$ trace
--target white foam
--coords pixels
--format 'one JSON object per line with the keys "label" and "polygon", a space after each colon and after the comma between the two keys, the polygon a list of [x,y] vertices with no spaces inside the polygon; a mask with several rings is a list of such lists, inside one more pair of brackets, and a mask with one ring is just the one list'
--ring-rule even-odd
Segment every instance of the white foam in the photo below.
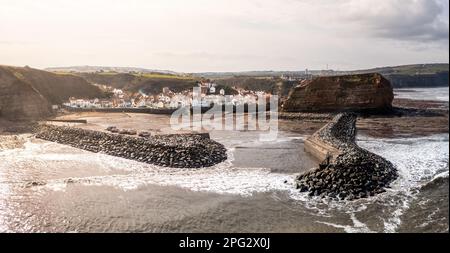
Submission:
{"label": "white foam", "polygon": [[[380,155],[391,161],[397,167],[399,174],[399,178],[391,184],[392,188],[387,190],[387,192],[367,199],[361,199],[354,201],[338,201],[307,197],[307,194],[295,192],[290,193],[291,197],[299,201],[303,201],[305,206],[324,217],[332,217],[334,212],[345,213],[353,220],[354,215],[367,209],[369,205],[375,204],[384,206],[387,211],[383,218],[384,232],[392,233],[397,231],[402,222],[402,216],[410,207],[410,203],[415,199],[419,189],[424,184],[440,177],[448,177],[449,171],[449,158],[448,134],[444,134],[426,137],[397,139],[377,139],[365,137],[359,137],[358,145]],[[353,226],[322,222],[321,223],[344,229],[347,232],[370,232],[369,227],[354,223]]]}
{"label": "white foam", "polygon": [[[418,138],[396,139],[377,139],[360,137],[358,143],[363,147],[388,159],[398,167],[399,177],[387,192],[373,197],[349,202],[345,201],[332,201],[324,199],[308,197],[306,193],[301,193],[292,186],[296,175],[292,174],[273,173],[268,168],[236,168],[232,166],[234,148],[229,146],[228,153],[229,160],[209,168],[195,169],[183,169],[169,168],[146,164],[101,154],[96,154],[53,143],[39,141],[35,140],[27,142],[22,149],[0,151],[0,157],[3,161],[4,169],[12,165],[27,161],[57,168],[59,162],[63,161],[80,167],[88,165],[109,175],[71,178],[74,183],[86,185],[95,185],[110,186],[126,191],[132,190],[148,185],[175,186],[195,191],[208,192],[219,194],[233,194],[248,197],[258,192],[267,192],[282,191],[315,214],[324,217],[332,217],[334,212],[346,213],[352,222],[352,226],[321,222],[328,225],[342,228],[347,232],[373,232],[368,226],[356,218],[356,214],[365,211],[369,205],[377,203],[386,207],[388,214],[384,214],[384,232],[395,232],[401,224],[401,217],[415,197],[418,188],[423,184],[437,177],[448,175],[448,134]],[[48,189],[58,191],[63,191],[68,187],[67,178],[54,180],[49,180],[45,186],[36,187],[36,189]],[[285,137],[282,141],[297,139],[294,137]],[[0,172],[3,167],[0,163]]]}
{"label": "white foam", "polygon": [[[70,178],[71,182],[87,185],[103,185],[115,187],[125,191],[133,190],[146,185],[176,186],[196,191],[212,192],[222,194],[235,194],[243,196],[250,196],[256,192],[265,192],[281,190],[291,190],[295,175],[271,173],[269,169],[263,168],[233,168],[232,164],[233,156],[233,149],[228,151],[229,160],[215,166],[209,168],[193,169],[185,169],[169,168],[146,164],[101,154],[84,154],[82,159],[89,161],[93,161],[111,170],[122,170],[128,172],[125,174],[118,174],[102,176],[97,176],[77,178]],[[65,182],[67,179],[49,180],[46,185],[41,187],[48,188],[52,190],[64,190],[67,185]],[[62,159],[73,158],[80,159],[79,155],[63,156]],[[54,158],[58,157],[56,154],[40,157],[47,160],[48,156]]]}
{"label": "white foam", "polygon": [[351,222],[352,220],[353,225],[342,225],[329,222],[317,221],[317,223],[319,223],[334,227],[343,229],[346,233],[374,233],[374,231],[370,230],[367,226],[367,225],[359,221],[356,217],[355,213],[351,213],[350,216]]}
{"label": "white foam", "polygon": [[435,88],[415,88],[395,89],[394,91],[396,99],[397,98],[402,98],[418,100],[431,100],[444,101],[448,102],[449,100],[449,87],[437,87]]}
{"label": "white foam", "polygon": [[367,138],[359,141],[359,145],[390,160],[397,168],[399,173],[399,177],[392,185],[392,190],[386,194],[386,205],[393,204],[396,208],[392,213],[391,217],[384,221],[385,228],[385,232],[395,232],[397,228],[401,225],[401,217],[406,210],[409,209],[410,204],[416,197],[418,188],[424,183],[429,181],[443,173],[448,175],[449,165],[449,148],[448,144],[449,134],[444,134],[425,137],[401,139],[388,139],[382,140]]}

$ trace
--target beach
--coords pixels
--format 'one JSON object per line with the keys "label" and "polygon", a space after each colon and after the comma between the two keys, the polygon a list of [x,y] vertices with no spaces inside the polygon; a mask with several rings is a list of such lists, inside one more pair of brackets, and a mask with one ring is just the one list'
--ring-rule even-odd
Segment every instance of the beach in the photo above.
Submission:
{"label": "beach", "polygon": [[[0,231],[5,232],[364,232],[448,232],[448,155],[448,109],[446,116],[388,117],[382,116],[359,118],[357,124],[358,134],[356,138],[358,145],[391,161],[398,168],[399,176],[385,192],[369,198],[352,201],[338,201],[311,197],[294,189],[295,176],[317,166],[319,161],[304,151],[304,140],[326,123],[316,122],[280,120],[277,140],[270,142],[259,141],[259,131],[210,131],[211,139],[225,145],[227,152],[228,160],[210,167],[196,169],[182,169],[158,166],[87,151],[34,138],[30,133],[4,133],[1,137],[0,160]],[[63,115],[63,119],[86,119],[89,124],[77,124],[76,127],[100,131],[111,125],[159,134],[176,133],[170,128],[168,116],[160,115],[117,113],[112,114],[92,113]],[[407,104],[417,107],[425,102],[419,100],[421,92],[407,91],[409,97],[398,99],[395,103]],[[444,111],[448,102],[430,98]]]}

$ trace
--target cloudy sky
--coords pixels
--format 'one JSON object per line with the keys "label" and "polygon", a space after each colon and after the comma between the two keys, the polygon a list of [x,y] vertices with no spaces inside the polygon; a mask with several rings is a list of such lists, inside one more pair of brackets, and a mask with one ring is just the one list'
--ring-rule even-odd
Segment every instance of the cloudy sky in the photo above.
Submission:
{"label": "cloudy sky", "polygon": [[39,68],[80,65],[129,66],[190,72],[213,71],[282,70],[323,69],[327,67],[342,70],[415,63],[449,62],[449,0],[245,0],[129,0],[125,1],[111,0],[0,0],[0,64],[21,66],[28,65]]}

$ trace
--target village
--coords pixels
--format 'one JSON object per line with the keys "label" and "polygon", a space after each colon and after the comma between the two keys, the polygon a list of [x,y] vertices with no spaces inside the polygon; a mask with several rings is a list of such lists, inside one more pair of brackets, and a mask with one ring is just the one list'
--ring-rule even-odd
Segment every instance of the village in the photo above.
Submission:
{"label": "village", "polygon": [[135,93],[129,92],[104,85],[97,84],[95,85],[112,94],[111,98],[103,99],[96,98],[94,99],[83,99],[72,97],[63,106],[71,108],[98,109],[99,108],[141,108],[164,109],[176,109],[182,107],[198,106],[203,107],[210,107],[214,105],[231,105],[236,106],[248,104],[253,104],[257,103],[259,97],[270,98],[271,94],[261,91],[254,91],[241,89],[237,89],[238,95],[227,94],[223,88],[219,89],[217,83],[206,81],[208,82],[199,82],[198,86],[191,90],[186,90],[182,92],[174,92],[165,86],[160,93],[155,95],[147,94],[142,91]]}

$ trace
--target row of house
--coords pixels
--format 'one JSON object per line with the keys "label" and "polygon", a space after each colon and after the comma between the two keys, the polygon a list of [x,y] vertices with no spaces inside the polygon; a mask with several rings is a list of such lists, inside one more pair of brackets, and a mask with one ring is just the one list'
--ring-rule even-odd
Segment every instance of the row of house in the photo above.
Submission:
{"label": "row of house", "polygon": [[[168,87],[164,87],[159,95],[148,95],[141,91],[134,94],[127,93],[120,89],[110,89],[113,95],[113,97],[109,99],[82,99],[70,98],[68,102],[64,103],[65,106],[77,108],[156,108],[158,109],[169,108],[173,109],[188,106],[196,106],[209,107],[215,104],[221,104],[238,105],[256,103],[258,96],[265,96],[265,92],[260,92],[240,90],[238,95],[233,95],[225,96],[225,89],[220,89],[216,95],[217,85],[211,82],[202,82],[198,84],[199,90],[197,91],[187,91],[176,93],[171,91]],[[200,94],[195,93],[200,91]]]}

